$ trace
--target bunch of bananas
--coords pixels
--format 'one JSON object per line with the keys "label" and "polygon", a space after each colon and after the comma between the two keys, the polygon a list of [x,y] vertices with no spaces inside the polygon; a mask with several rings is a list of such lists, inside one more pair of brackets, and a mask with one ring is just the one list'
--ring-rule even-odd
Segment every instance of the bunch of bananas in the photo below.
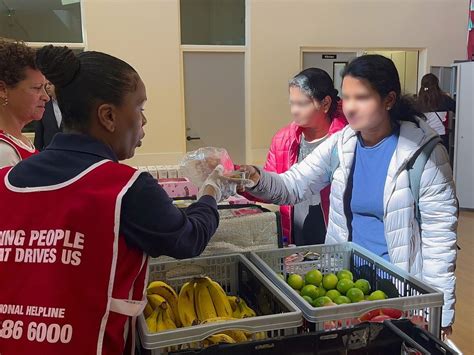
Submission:
{"label": "bunch of bananas", "polygon": [[243,299],[236,296],[228,296],[220,284],[207,277],[202,278],[196,278],[182,286],[178,299],[178,310],[183,326],[187,326],[205,323],[221,321],[226,321],[256,316],[255,311],[250,308]]}
{"label": "bunch of bananas", "polygon": [[261,340],[266,339],[266,333],[264,332],[254,333],[254,334],[247,332],[239,330],[228,330],[220,333],[212,335],[207,338],[203,341],[203,347],[208,347],[212,345],[219,344],[233,344],[253,340]]}
{"label": "bunch of bananas", "polygon": [[[183,285],[178,295],[172,287],[162,281],[152,281],[147,288],[148,303],[144,311],[147,325],[150,332],[157,332],[213,322],[229,321],[256,316],[255,311],[251,309],[243,299],[237,296],[228,296],[220,284],[207,277],[200,277],[192,280]],[[205,339],[202,345],[206,347],[214,344],[243,342],[252,339],[265,339],[265,333],[259,333],[253,334],[239,330],[226,330]]]}
{"label": "bunch of bananas", "polygon": [[240,319],[244,318],[255,317],[256,315],[255,311],[249,307],[245,301],[241,298],[237,296],[228,296],[228,299],[231,305],[232,311],[232,317],[235,318]]}
{"label": "bunch of bananas", "polygon": [[145,308],[144,313],[147,325],[150,332],[158,332],[168,330],[175,329],[181,326],[178,310],[178,296],[174,289],[163,281],[154,281],[147,287],[147,295],[148,303]]}

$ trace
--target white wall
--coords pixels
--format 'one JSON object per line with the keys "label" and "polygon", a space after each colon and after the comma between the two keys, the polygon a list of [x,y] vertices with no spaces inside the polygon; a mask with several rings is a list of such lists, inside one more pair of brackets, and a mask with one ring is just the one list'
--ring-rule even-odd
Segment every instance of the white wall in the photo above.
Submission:
{"label": "white wall", "polygon": [[179,0],[132,1],[126,0],[84,0],[83,8],[88,50],[98,50],[112,54],[130,63],[139,73],[146,86],[148,101],[145,113],[149,122],[145,128],[146,135],[141,148],[137,150],[137,156],[129,163],[139,165],[150,165],[154,163],[173,164],[180,158],[185,150],[184,119],[181,102],[182,92],[180,77],[181,70],[180,59]]}
{"label": "white wall", "polygon": [[[287,88],[288,79],[301,69],[301,47],[344,50],[365,49],[424,49],[420,56],[421,67],[426,72],[430,65],[450,65],[452,61],[465,57],[468,0],[247,0],[250,31],[248,35],[249,64],[248,101],[248,162],[263,163],[273,133],[289,122]],[[84,0],[84,18],[88,49],[105,51],[124,59],[138,70],[147,87],[149,102],[146,108],[148,122],[144,143],[132,164],[174,163],[185,151],[185,132],[182,99],[179,15],[179,0]]]}
{"label": "white wall", "polygon": [[251,0],[250,4],[251,24],[250,44],[251,58],[251,139],[249,143],[253,162],[260,163],[264,160],[272,135],[289,121],[288,109],[287,84],[290,77],[299,71],[301,62],[300,53],[301,47],[314,47],[324,49],[411,49],[426,49],[426,55],[421,58],[425,71],[432,65],[450,65],[454,59],[465,58],[468,0],[290,0]]}

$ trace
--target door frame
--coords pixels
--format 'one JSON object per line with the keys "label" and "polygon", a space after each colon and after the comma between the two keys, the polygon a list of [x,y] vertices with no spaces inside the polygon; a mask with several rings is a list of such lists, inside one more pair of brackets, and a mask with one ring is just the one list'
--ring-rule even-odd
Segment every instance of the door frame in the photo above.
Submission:
{"label": "door frame", "polygon": [[361,56],[362,55],[364,50],[363,50],[359,48],[352,48],[346,47],[348,48],[340,47],[325,47],[305,46],[301,46],[300,49],[300,71],[303,70],[304,66],[304,54],[307,53],[342,53],[355,52],[357,57]]}
{"label": "door frame", "polygon": [[[245,137],[244,146],[244,163],[248,163],[251,159],[251,148],[249,143],[251,138],[250,99],[250,38],[250,32],[251,28],[250,23],[251,0],[245,0],[245,45],[232,46],[228,45],[184,45],[180,44],[179,60],[180,76],[180,82],[181,114],[183,125],[183,135],[182,146],[183,152],[187,152],[186,136],[187,138],[185,96],[184,69],[184,53],[244,53],[244,113],[245,111],[244,126]],[[181,40],[181,26],[180,1],[177,1],[178,10],[179,34],[180,42]]]}
{"label": "door frame", "polygon": [[419,88],[421,79],[425,74],[429,73],[430,69],[428,65],[428,52],[427,48],[419,47],[349,47],[328,47],[306,46],[300,46],[300,70],[303,70],[304,58],[304,53],[323,53],[330,52],[334,53],[343,52],[356,52],[358,57],[363,55],[366,51],[418,51],[418,59],[417,82],[417,89]]}

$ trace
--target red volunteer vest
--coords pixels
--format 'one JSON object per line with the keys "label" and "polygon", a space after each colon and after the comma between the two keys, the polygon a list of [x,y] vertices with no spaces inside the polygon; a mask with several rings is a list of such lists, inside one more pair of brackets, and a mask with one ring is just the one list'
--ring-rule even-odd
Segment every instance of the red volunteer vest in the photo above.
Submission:
{"label": "red volunteer vest", "polygon": [[105,160],[94,165],[73,179],[59,185],[36,188],[14,188],[8,182],[9,167],[0,170],[0,295],[0,354],[46,354],[50,355],[121,354],[134,344],[135,316],[142,312],[148,268],[148,257],[139,250],[128,247],[123,237],[119,236],[121,201],[125,193],[139,175],[136,170],[124,165]]}
{"label": "red volunteer vest", "polygon": [[2,141],[6,143],[12,147],[15,151],[20,159],[23,160],[28,158],[33,155],[38,153],[37,149],[33,152],[31,152],[24,148],[19,145],[12,139],[1,130],[0,131],[0,141]]}

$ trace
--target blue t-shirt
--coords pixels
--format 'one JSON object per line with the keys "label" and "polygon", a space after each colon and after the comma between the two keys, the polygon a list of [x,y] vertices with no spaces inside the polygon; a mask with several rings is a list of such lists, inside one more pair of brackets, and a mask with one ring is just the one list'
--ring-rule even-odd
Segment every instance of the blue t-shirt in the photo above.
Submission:
{"label": "blue t-shirt", "polygon": [[352,241],[361,246],[390,261],[384,230],[384,189],[389,165],[396,148],[398,142],[399,130],[397,129],[389,136],[385,138],[375,146],[369,147],[365,147],[360,135],[358,138],[352,172],[352,192],[350,204],[352,215]]}

